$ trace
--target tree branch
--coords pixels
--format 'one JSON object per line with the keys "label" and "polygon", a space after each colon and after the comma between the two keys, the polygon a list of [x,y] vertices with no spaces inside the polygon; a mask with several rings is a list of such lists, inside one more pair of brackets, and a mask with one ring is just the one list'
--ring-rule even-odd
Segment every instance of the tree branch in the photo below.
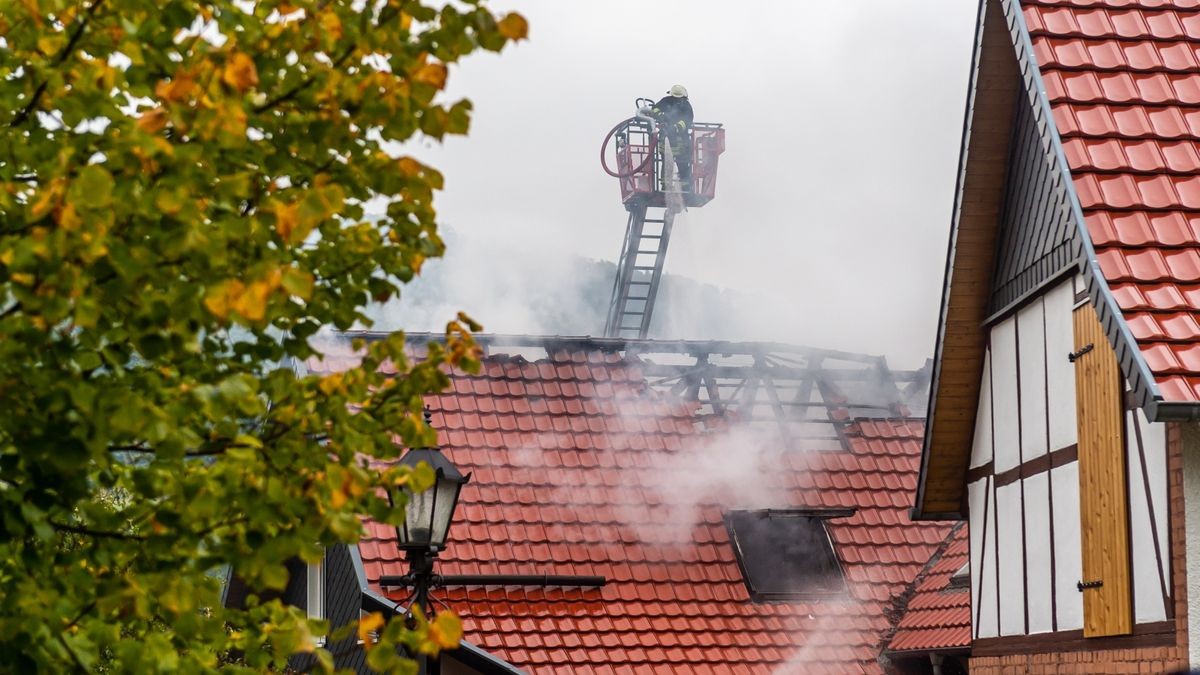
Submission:
{"label": "tree branch", "polygon": [[128,533],[103,531],[95,530],[90,528],[48,521],[51,526],[62,532],[66,532],[99,538],[113,539],[127,541],[143,541],[147,540],[147,536]]}
{"label": "tree branch", "polygon": [[78,624],[79,621],[96,607],[97,603],[94,599],[83,607],[77,615],[69,622],[64,626],[64,630],[68,630]]}
{"label": "tree branch", "polygon": [[[79,20],[68,42],[55,58],[52,65],[56,67],[62,64],[73,51],[78,44],[91,19],[105,0],[94,0],[84,16]],[[44,94],[48,84],[48,80],[44,80],[36,89],[29,102],[10,123],[10,127],[18,126],[28,119]]]}
{"label": "tree branch", "polygon": [[62,632],[59,632],[56,637],[62,645],[65,650],[71,657],[79,673],[88,673],[88,670],[78,655],[66,640]]}
{"label": "tree branch", "polygon": [[[303,81],[281,94],[254,108],[254,113],[260,113],[265,112],[281,104],[291,100],[300,93],[314,84],[316,81],[315,77],[308,77]],[[338,68],[357,48],[357,44],[353,44],[348,47],[346,51],[333,61],[330,67],[332,69]]]}
{"label": "tree branch", "polygon": [[[240,444],[227,443],[222,445],[212,446],[205,449],[184,452],[182,456],[186,458],[197,457],[214,456],[224,454],[226,450],[232,447],[251,447]],[[154,454],[157,452],[154,448],[144,444],[129,444],[125,445],[111,445],[107,447],[107,451],[115,453],[126,452],[133,452],[147,454]]]}
{"label": "tree branch", "polygon": [[196,532],[195,534],[201,537],[205,536],[220,528],[249,522],[249,518],[246,516],[242,516],[217,523]]}

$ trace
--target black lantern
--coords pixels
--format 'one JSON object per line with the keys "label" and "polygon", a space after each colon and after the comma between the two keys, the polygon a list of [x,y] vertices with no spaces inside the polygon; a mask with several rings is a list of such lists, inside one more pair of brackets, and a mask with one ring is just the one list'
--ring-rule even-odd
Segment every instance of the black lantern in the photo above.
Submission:
{"label": "black lantern", "polygon": [[[427,462],[436,474],[436,483],[427,490],[412,494],[405,508],[405,521],[397,527],[397,542],[400,549],[410,551],[426,551],[434,554],[445,548],[447,537],[462,486],[470,480],[470,474],[464,476],[437,448],[412,448],[400,461],[400,465],[415,468],[420,462]],[[426,422],[429,423],[430,413],[426,410]]]}

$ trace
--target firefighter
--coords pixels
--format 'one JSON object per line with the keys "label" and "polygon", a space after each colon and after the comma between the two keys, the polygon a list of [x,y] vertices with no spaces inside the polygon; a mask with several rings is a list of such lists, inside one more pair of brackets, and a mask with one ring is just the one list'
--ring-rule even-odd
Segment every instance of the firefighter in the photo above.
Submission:
{"label": "firefighter", "polygon": [[691,133],[693,122],[693,110],[688,98],[688,93],[684,86],[676,84],[672,86],[665,96],[652,107],[651,113],[657,120],[665,136],[669,139],[671,148],[678,171],[678,177],[684,191],[690,191],[692,175],[692,152]]}

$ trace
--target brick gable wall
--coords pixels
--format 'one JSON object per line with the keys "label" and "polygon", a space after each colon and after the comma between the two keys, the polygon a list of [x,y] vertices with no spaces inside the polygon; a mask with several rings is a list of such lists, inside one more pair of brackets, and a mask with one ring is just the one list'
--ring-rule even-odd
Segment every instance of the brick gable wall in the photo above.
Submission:
{"label": "brick gable wall", "polygon": [[[1017,653],[1002,655],[977,656],[970,659],[970,672],[974,675],[1060,675],[1080,673],[1162,673],[1187,668],[1188,658],[1184,495],[1181,429],[1178,424],[1169,424],[1167,430],[1167,448],[1172,582],[1174,610],[1174,644],[1154,646],[1134,646],[1141,640],[1136,636],[1125,638],[1100,638],[1085,643],[1090,646],[1085,649]],[[1079,642],[1073,639],[1063,643]]]}

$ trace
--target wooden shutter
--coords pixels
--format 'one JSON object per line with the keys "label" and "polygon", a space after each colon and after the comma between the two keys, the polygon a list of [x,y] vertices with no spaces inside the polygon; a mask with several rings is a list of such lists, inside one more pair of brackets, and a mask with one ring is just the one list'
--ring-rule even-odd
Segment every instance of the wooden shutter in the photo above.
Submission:
{"label": "wooden shutter", "polygon": [[1076,384],[1083,584],[1084,637],[1094,637],[1128,634],[1132,629],[1128,504],[1123,428],[1122,381],[1116,357],[1090,302],[1074,311],[1075,376]]}

